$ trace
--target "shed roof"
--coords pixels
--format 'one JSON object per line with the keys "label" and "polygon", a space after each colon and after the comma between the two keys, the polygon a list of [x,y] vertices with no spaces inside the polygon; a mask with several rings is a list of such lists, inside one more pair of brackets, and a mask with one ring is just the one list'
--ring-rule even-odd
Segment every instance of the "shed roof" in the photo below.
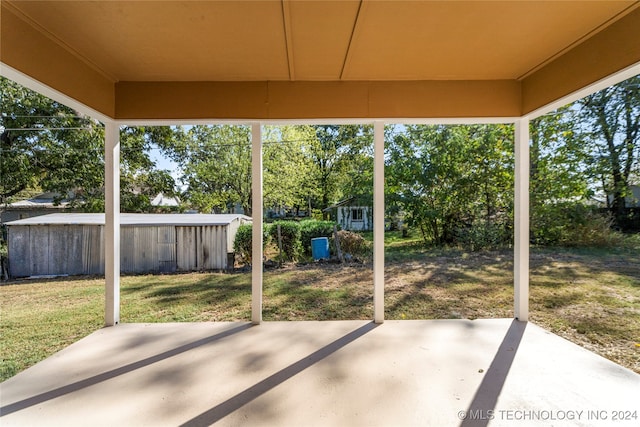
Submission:
{"label": "shed roof", "polygon": [[[212,225],[227,225],[237,219],[252,220],[248,216],[237,214],[148,214],[122,213],[120,216],[120,224],[124,226],[133,225],[166,225],[189,226]],[[55,213],[9,222],[5,224],[10,226],[15,225],[105,225],[105,213]]]}

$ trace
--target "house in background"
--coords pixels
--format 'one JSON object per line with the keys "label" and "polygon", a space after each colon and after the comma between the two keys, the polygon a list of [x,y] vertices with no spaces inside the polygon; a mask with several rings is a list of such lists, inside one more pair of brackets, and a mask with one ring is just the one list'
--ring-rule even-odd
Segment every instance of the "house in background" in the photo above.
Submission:
{"label": "house in background", "polygon": [[350,197],[339,202],[323,210],[323,212],[329,212],[331,219],[340,225],[342,229],[352,231],[369,231],[373,230],[373,213],[372,200],[368,200],[364,197]]}
{"label": "house in background", "polygon": [[176,209],[180,207],[180,201],[178,197],[172,197],[164,195],[164,193],[160,192],[150,202],[151,206],[158,208],[176,208]]}
{"label": "house in background", "polygon": [[[625,198],[625,208],[640,208],[640,185],[630,185],[628,194]],[[613,204],[613,195],[609,194],[607,197],[610,205]]]}
{"label": "house in background", "polygon": [[55,213],[66,212],[72,212],[75,210],[69,208],[69,199],[61,198],[61,194],[54,192],[45,192],[26,200],[22,200],[8,204],[5,206],[0,207],[0,223],[4,223],[17,220]]}
{"label": "house in background", "polygon": [[[640,208],[640,185],[630,185],[628,194],[625,197],[625,208]],[[596,207],[605,208],[613,205],[613,194],[611,193],[606,194],[603,192],[599,192],[590,198],[588,202]]]}

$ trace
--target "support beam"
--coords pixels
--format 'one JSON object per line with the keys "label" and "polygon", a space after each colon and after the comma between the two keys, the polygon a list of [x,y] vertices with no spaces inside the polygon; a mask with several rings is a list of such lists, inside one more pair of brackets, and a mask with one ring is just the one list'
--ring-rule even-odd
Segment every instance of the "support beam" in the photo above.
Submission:
{"label": "support beam", "polygon": [[263,188],[262,147],[261,124],[252,124],[251,130],[252,140],[252,251],[252,314],[251,319],[253,324],[260,324],[262,321],[262,293],[263,271]]}
{"label": "support beam", "polygon": [[374,255],[373,270],[374,292],[374,323],[382,323],[384,320],[384,225],[385,209],[384,186],[384,122],[374,122],[374,200],[373,207]]}
{"label": "support beam", "polygon": [[515,122],[515,167],[514,226],[514,318],[523,321],[528,321],[529,311],[529,171],[530,167],[529,146],[529,118],[521,118]]}
{"label": "support beam", "polygon": [[120,321],[120,180],[120,151],[119,128],[117,123],[109,121],[105,123],[105,227],[104,231],[105,259],[105,326],[116,326]]}

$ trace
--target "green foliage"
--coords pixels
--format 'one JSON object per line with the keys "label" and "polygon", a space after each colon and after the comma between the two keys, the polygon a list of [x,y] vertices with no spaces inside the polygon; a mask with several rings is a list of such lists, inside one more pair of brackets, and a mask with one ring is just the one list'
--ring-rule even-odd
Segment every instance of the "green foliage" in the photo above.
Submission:
{"label": "green foliage", "polygon": [[[46,97],[29,90],[10,80],[0,77],[0,90],[2,97],[0,154],[0,203],[8,202],[33,188],[59,193],[61,198],[69,199],[72,206],[91,212],[104,212],[104,128],[102,124]],[[150,208],[149,200],[159,192],[171,195],[175,193],[175,184],[169,172],[155,169],[155,165],[148,155],[148,149],[154,144],[170,144],[181,133],[179,129],[164,127],[124,127],[120,133],[121,159],[120,179],[121,195],[121,212],[147,212]]]}
{"label": "green foliage", "polygon": [[182,137],[183,132],[181,128],[165,127],[123,127],[120,132],[121,148],[120,186],[121,190],[121,212],[150,212],[158,209],[151,206],[150,202],[159,192],[167,196],[177,196],[178,194],[175,181],[169,170],[159,170],[149,156],[148,151],[152,148],[172,144]]}
{"label": "green foliage", "polygon": [[457,243],[465,249],[473,251],[498,249],[507,245],[513,241],[513,234],[508,224],[501,222],[496,222],[481,220],[474,223],[471,227],[457,229],[456,238]]}
{"label": "green foliage", "polygon": [[250,127],[246,126],[222,125],[218,126],[195,126],[188,130],[186,134],[172,146],[163,146],[180,166],[183,172],[183,180],[188,186],[184,197],[190,201],[191,206],[202,212],[225,212],[237,203],[244,209],[245,214],[251,215],[251,140]]}
{"label": "green foliage", "polygon": [[387,203],[391,211],[404,211],[407,224],[421,231],[425,243],[438,245],[455,244],[458,230],[474,227],[476,223],[495,224],[500,228],[511,221],[513,185],[513,130],[511,126],[500,125],[448,126],[406,126],[406,131],[392,136],[387,151],[386,167],[387,173]]}
{"label": "green foliage", "polygon": [[592,208],[577,203],[559,203],[536,206],[531,213],[531,231],[533,242],[540,245],[555,246],[582,247],[590,246],[599,247],[612,247],[621,243],[623,239],[622,235],[611,229],[611,217],[594,212]]}
{"label": "green foliage", "polygon": [[331,221],[311,220],[300,221],[301,244],[305,254],[310,255],[311,253],[311,239],[321,237],[326,237],[332,240],[333,238],[333,230],[335,223]]}
{"label": "green foliage", "polygon": [[[345,125],[339,126],[331,125],[314,126],[315,136],[309,148],[309,155],[313,165],[313,181],[316,185],[315,193],[316,197],[315,206],[325,210],[331,203],[352,195],[371,194],[373,181],[372,126]],[[328,213],[323,212],[323,219],[328,219]]]}
{"label": "green foliage", "polygon": [[611,207],[614,213],[614,219],[624,217],[625,200],[634,176],[638,179],[640,172],[640,117],[640,76],[636,76],[627,80],[585,97],[576,104],[580,109],[580,118],[589,125],[584,130],[590,144],[590,159],[588,169],[592,176],[597,177],[604,192],[612,197]]}
{"label": "green foliage", "polygon": [[39,187],[46,191],[55,191],[65,196],[69,193],[73,201],[78,201],[102,197],[102,191],[104,180],[104,130],[101,124],[65,106],[25,88],[7,79],[0,77],[0,90],[2,97],[0,148],[0,200],[3,203],[24,190],[33,187]]}
{"label": "green foliage", "polygon": [[531,142],[530,147],[530,183],[531,205],[536,206],[554,201],[571,200],[585,200],[590,194],[588,187],[588,174],[584,167],[589,158],[588,145],[585,136],[580,133],[576,121],[573,117],[576,110],[566,106],[546,115],[533,120],[530,125]]}
{"label": "green foliage", "polygon": [[315,185],[313,181],[313,165],[308,154],[311,142],[314,138],[314,130],[312,126],[296,125],[289,126],[268,126],[264,128],[263,161],[263,188],[264,206],[277,208],[286,207],[296,210],[300,208],[304,210],[308,209],[309,200],[315,190]]}
{"label": "green foliage", "polygon": [[312,209],[311,214],[311,219],[315,220],[319,220],[319,221],[323,220],[324,216],[324,214],[321,209]]}
{"label": "green foliage", "polygon": [[[411,125],[385,128],[386,214],[419,231],[427,245],[460,245],[471,249],[492,248],[509,242],[513,217],[513,128],[507,125],[433,126]],[[581,206],[595,192],[612,195],[614,214],[620,226],[626,193],[640,174],[640,77],[636,76],[531,122],[531,175],[532,240],[541,244],[571,244],[570,239],[606,242],[609,237],[578,230],[586,222],[599,230],[608,222]],[[104,126],[97,121],[0,77],[2,99],[0,149],[0,202],[6,204],[34,189],[57,192],[85,211],[100,212],[104,210]],[[251,134],[248,126],[194,126],[185,131],[179,127],[122,127],[121,132],[121,211],[126,212],[151,212],[150,199],[160,192],[176,196],[176,185],[169,171],[158,170],[148,153],[150,148],[158,147],[180,165],[187,188],[181,199],[202,212],[226,212],[239,205],[251,216]],[[316,220],[327,216],[321,209],[348,196],[371,199],[373,162],[371,126],[295,125],[263,127],[264,206],[307,211]],[[301,247],[308,253],[311,237],[331,236],[330,230],[308,224],[301,227]],[[298,251],[292,247],[286,257],[294,259]]]}
{"label": "green foliage", "polygon": [[243,224],[238,227],[234,241],[233,248],[237,256],[241,257],[247,264],[251,264],[252,246],[252,224]]}
{"label": "green foliage", "polygon": [[[238,255],[243,262],[250,265],[252,261],[252,224],[248,223],[240,225],[236,233],[233,245],[234,252]],[[269,234],[270,226],[265,224],[263,227],[263,248],[266,246],[269,240]]]}
{"label": "green foliage", "polygon": [[277,221],[272,224],[271,225],[269,233],[273,242],[277,245],[278,243],[278,225],[280,226],[282,243],[283,258],[286,260],[296,261],[301,253],[301,228],[300,223],[293,221]]}

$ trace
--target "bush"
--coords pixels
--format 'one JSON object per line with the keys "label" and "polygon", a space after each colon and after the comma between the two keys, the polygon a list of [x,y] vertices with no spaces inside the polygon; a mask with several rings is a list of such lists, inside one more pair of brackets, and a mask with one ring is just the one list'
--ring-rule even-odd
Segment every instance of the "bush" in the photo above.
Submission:
{"label": "bush", "polygon": [[[244,263],[251,264],[252,259],[252,224],[241,224],[236,233],[233,246],[234,251],[241,259]],[[263,248],[267,244],[269,237],[269,226],[265,225],[263,228]]]}
{"label": "bush", "polygon": [[370,243],[360,234],[345,230],[340,230],[338,233],[338,238],[340,242],[341,249],[343,253],[355,256],[367,257],[371,255],[372,247]]}
{"label": "bush", "polygon": [[584,216],[581,221],[575,224],[571,224],[567,229],[559,243],[564,246],[573,247],[615,247],[622,243],[624,236],[611,228],[614,219],[608,215],[604,215],[589,211]]}
{"label": "bush", "polygon": [[301,244],[305,254],[310,255],[311,253],[311,239],[321,237],[326,237],[332,240],[333,236],[333,230],[335,223],[331,221],[308,220],[300,222],[301,240]]}
{"label": "bush", "polygon": [[477,221],[474,225],[467,228],[459,228],[456,232],[456,241],[464,248],[473,251],[498,249],[512,242],[512,234],[508,228],[504,223],[483,221]]}
{"label": "bush", "polygon": [[610,215],[596,213],[589,207],[579,204],[570,204],[559,204],[535,206],[532,210],[531,223],[531,233],[533,242],[539,245],[577,247],[593,246],[600,247],[609,247],[618,245],[623,239],[623,235],[611,229],[612,221]]}
{"label": "bush", "polygon": [[276,221],[271,225],[270,234],[273,242],[277,245],[278,243],[278,239],[277,226],[280,225],[282,241],[283,258],[293,261],[296,261],[301,251],[301,227],[299,223],[294,221]]}

